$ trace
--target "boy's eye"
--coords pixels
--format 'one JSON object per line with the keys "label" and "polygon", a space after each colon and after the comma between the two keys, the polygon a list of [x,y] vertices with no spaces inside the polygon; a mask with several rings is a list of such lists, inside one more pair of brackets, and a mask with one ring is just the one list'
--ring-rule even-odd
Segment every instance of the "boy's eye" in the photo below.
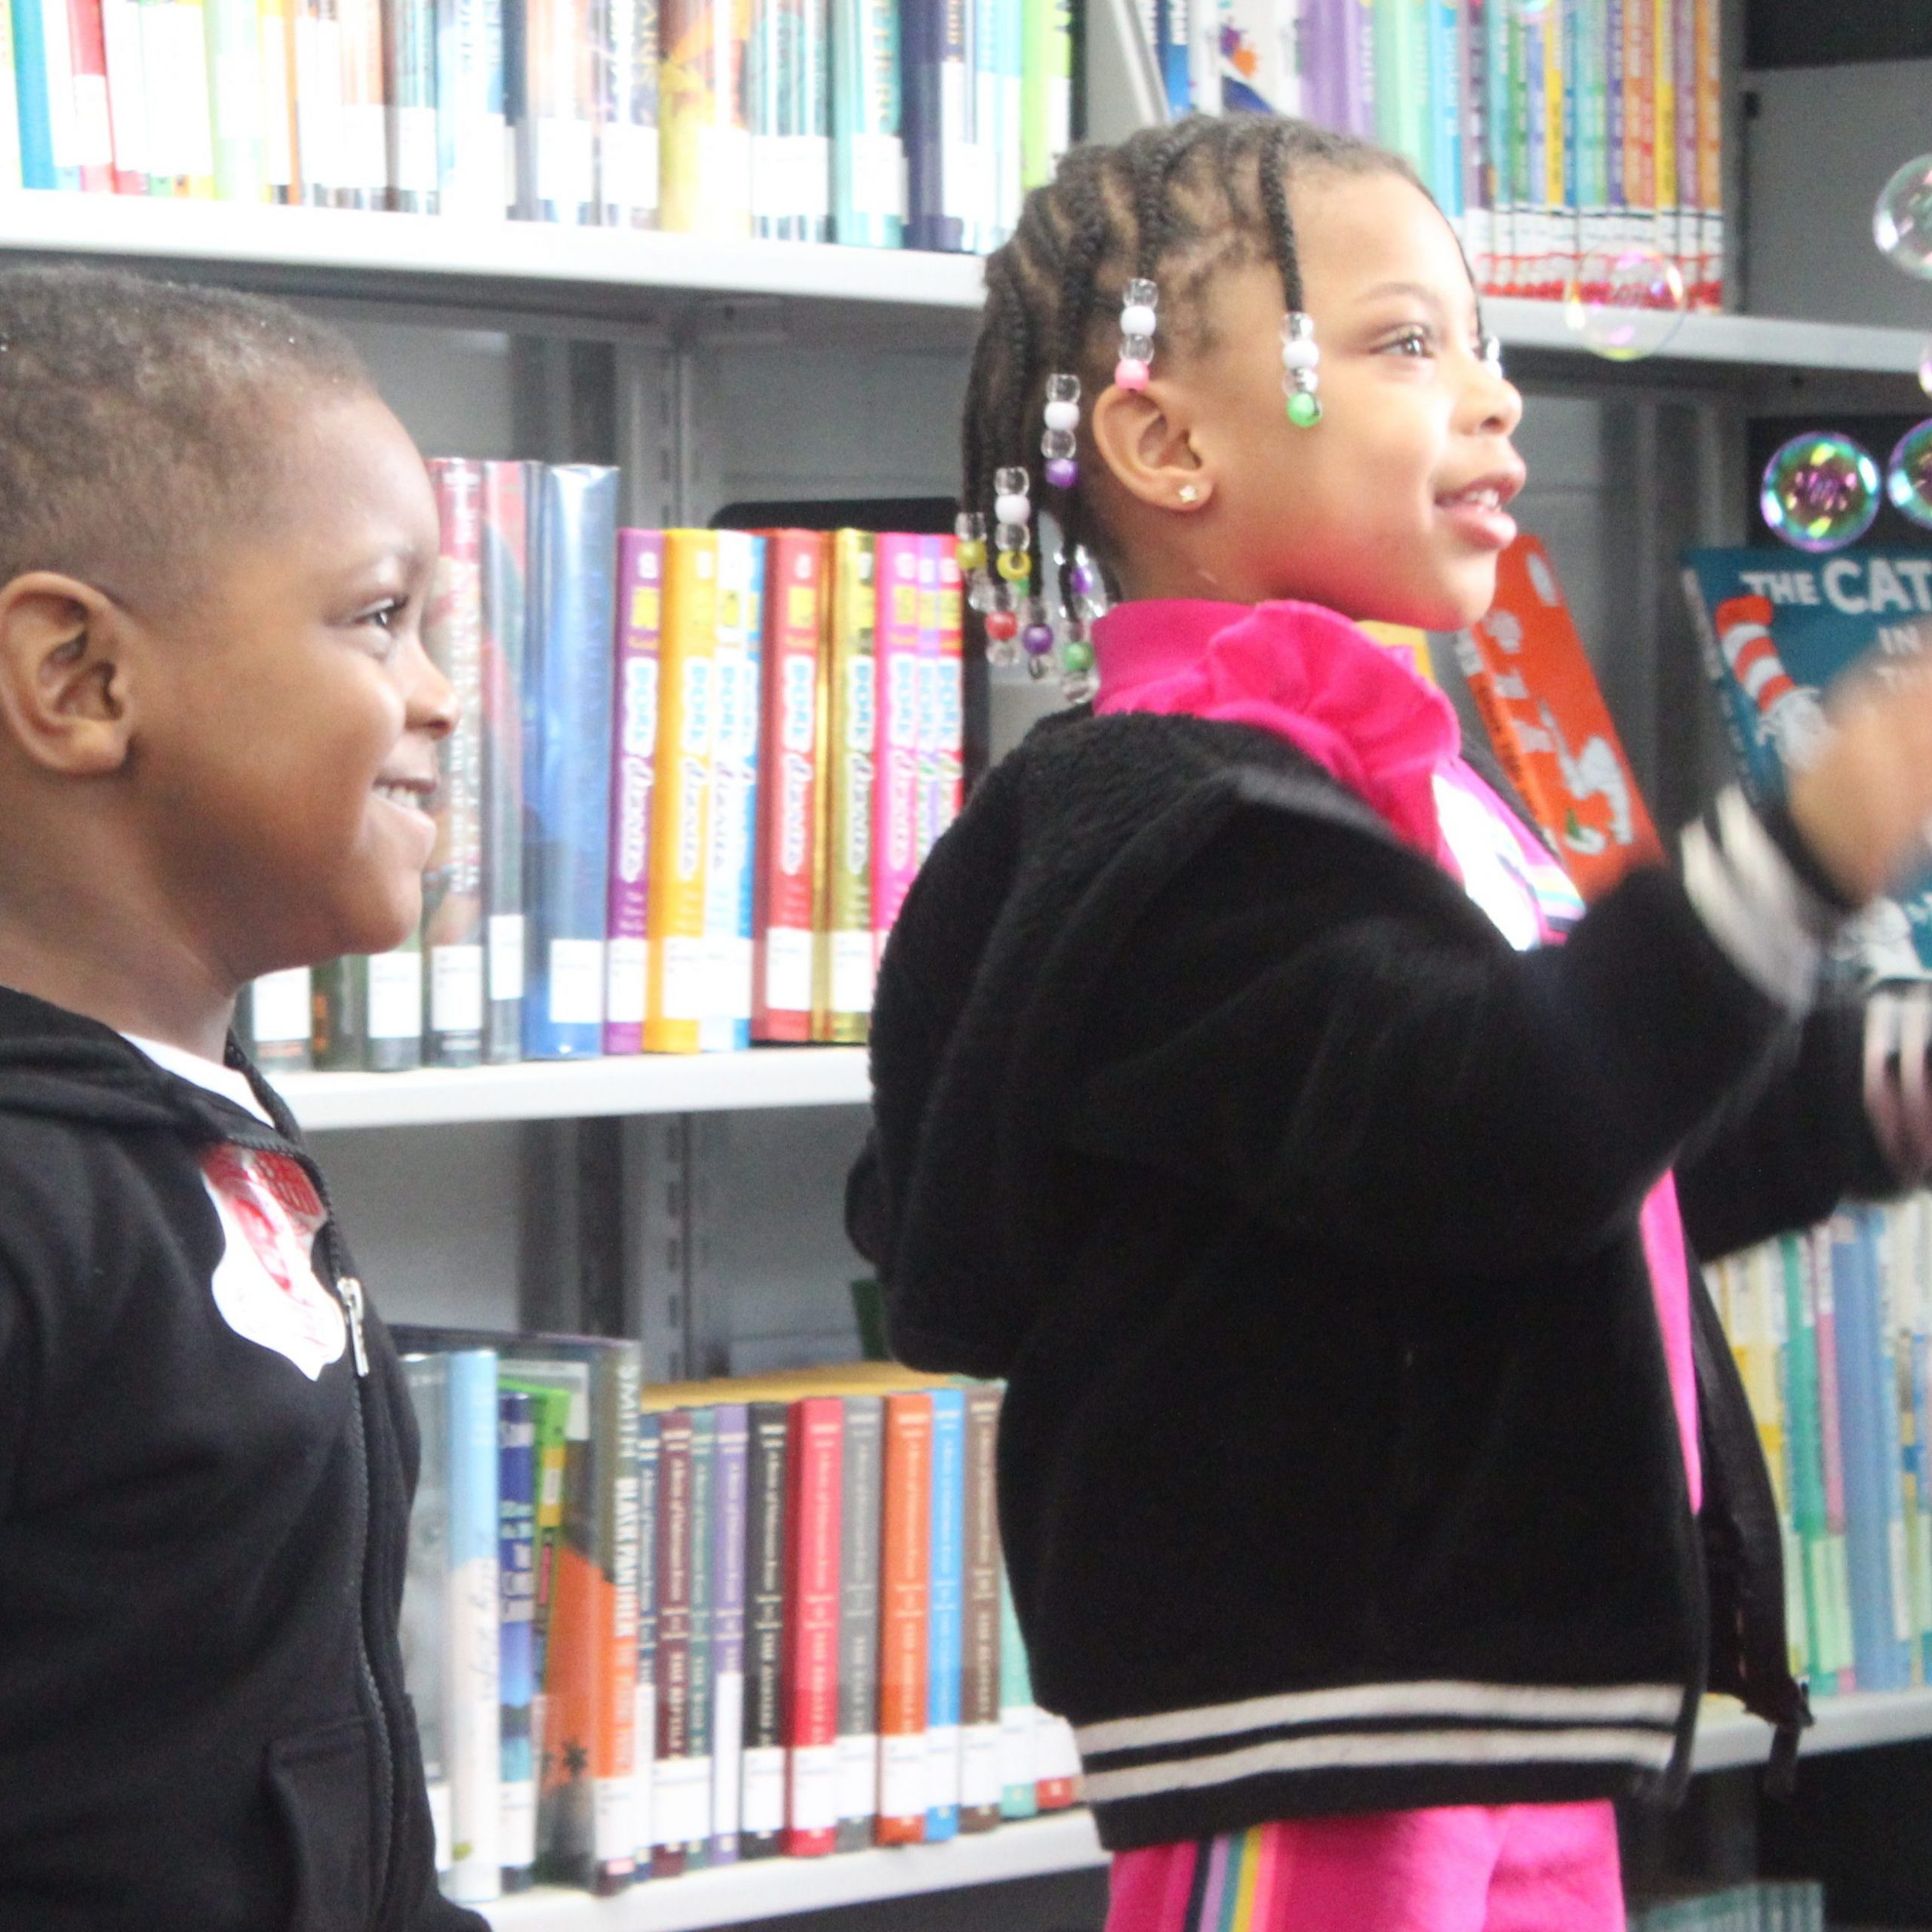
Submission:
{"label": "boy's eye", "polygon": [[372,627],[383,633],[386,639],[394,635],[408,602],[407,596],[386,600],[363,611],[355,620],[358,626]]}

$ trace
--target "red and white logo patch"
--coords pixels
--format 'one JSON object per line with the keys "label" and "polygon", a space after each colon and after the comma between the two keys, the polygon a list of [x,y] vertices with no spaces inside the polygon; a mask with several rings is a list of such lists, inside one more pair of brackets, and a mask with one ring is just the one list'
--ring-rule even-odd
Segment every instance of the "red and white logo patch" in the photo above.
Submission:
{"label": "red and white logo patch", "polygon": [[313,1185],[299,1162],[286,1155],[223,1143],[205,1152],[201,1161],[205,1182],[222,1224],[225,1251],[214,1271],[211,1285],[217,1309],[235,1334],[285,1355],[312,1381],[345,1351],[347,1328],[341,1304],[316,1276],[311,1259],[313,1242],[328,1216]]}

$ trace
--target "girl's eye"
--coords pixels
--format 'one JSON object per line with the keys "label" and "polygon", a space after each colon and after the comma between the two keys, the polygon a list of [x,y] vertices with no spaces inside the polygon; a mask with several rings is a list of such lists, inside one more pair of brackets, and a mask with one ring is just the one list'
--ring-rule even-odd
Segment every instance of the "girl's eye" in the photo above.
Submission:
{"label": "girl's eye", "polygon": [[1426,358],[1434,355],[1434,344],[1429,332],[1420,325],[1412,325],[1402,329],[1384,343],[1384,351],[1410,357]]}

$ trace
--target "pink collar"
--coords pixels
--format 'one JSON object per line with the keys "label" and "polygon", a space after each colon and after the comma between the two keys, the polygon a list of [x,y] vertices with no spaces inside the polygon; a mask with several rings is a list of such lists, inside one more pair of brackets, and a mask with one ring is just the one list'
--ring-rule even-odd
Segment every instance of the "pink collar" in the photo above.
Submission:
{"label": "pink collar", "polygon": [[1101,691],[1094,708],[1101,715],[1131,711],[1192,715],[1258,726],[1286,738],[1375,809],[1407,843],[1432,857],[1444,857],[1432,788],[1435,775],[1455,762],[1460,744],[1457,718],[1446,698],[1349,620],[1323,607],[1287,600],[1247,605],[1192,599],[1155,599],[1127,603],[1109,612],[1094,627]]}

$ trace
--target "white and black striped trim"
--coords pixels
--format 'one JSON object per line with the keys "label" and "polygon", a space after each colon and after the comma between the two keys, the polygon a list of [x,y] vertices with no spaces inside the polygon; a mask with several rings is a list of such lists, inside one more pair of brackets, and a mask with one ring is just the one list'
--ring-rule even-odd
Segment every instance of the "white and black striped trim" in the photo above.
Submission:
{"label": "white and black striped trim", "polygon": [[1445,1681],[1368,1684],[1278,1695],[1089,1724],[1077,1731],[1089,1799],[1102,1804],[1277,1774],[1363,1769],[1558,1762],[1624,1763],[1661,1771],[1671,1760],[1684,1694],[1678,1685],[1543,1686]]}
{"label": "white and black striped trim", "polygon": [[1932,983],[1906,981],[1881,984],[1870,994],[1865,1004],[1863,1098],[1875,1138],[1899,1180],[1910,1186],[1932,1179]]}
{"label": "white and black striped trim", "polygon": [[1712,937],[1742,973],[1768,996],[1798,1017],[1808,1012],[1815,1000],[1825,943],[1844,922],[1844,909],[1826,899],[1805,878],[1737,787],[1722,792],[1703,818],[1687,828],[1682,838],[1682,880],[1687,894]]}

